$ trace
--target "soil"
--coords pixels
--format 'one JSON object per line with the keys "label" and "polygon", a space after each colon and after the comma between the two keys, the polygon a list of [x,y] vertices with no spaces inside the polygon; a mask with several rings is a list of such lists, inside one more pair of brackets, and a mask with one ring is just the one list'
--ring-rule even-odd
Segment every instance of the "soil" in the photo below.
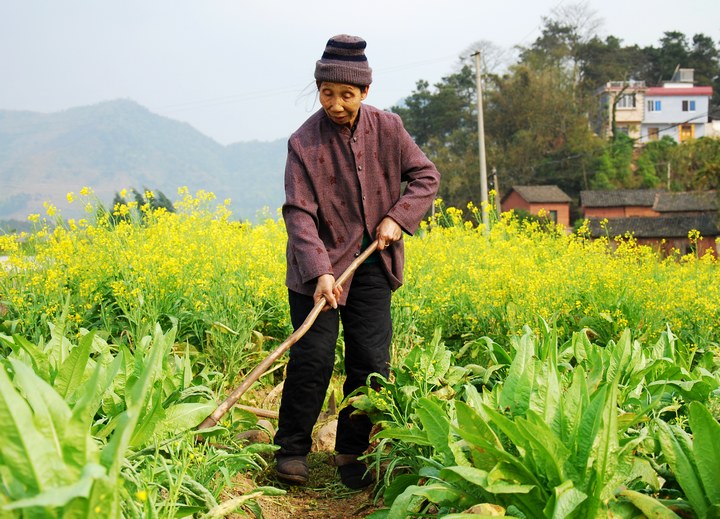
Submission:
{"label": "soil", "polygon": [[[310,479],[307,485],[301,486],[288,485],[276,478],[272,454],[266,458],[267,468],[261,473],[239,474],[234,478],[235,487],[226,489],[226,495],[222,496],[223,501],[252,493],[255,488],[265,486],[284,490],[286,494],[278,496],[261,496],[255,500],[262,512],[262,519],[357,519],[364,518],[382,507],[382,498],[376,498],[372,486],[367,489],[359,491],[350,490],[340,482],[332,451],[335,441],[334,430],[329,435],[323,434],[323,426],[337,420],[337,412],[335,400],[335,391],[331,389],[331,394],[325,411],[321,413],[313,433],[313,450],[308,456]],[[277,410],[282,389],[282,383],[266,394],[256,391],[250,403],[261,408]],[[256,517],[247,509],[225,516],[232,519]],[[273,427],[269,426],[270,435],[274,434]]]}
{"label": "soil", "polygon": [[[336,468],[333,464],[331,454],[327,452],[309,453],[308,460],[310,471],[310,480],[306,486],[290,486],[276,479],[272,461],[264,472],[255,476],[254,481],[242,475],[235,476],[235,489],[229,489],[228,494],[246,494],[258,486],[270,486],[287,491],[285,495],[278,496],[262,496],[256,500],[262,512],[263,519],[347,519],[364,518],[381,507],[381,503],[375,501],[372,486],[365,490],[355,491],[349,489],[340,483]],[[229,518],[254,517],[250,514],[242,514],[235,513]]]}

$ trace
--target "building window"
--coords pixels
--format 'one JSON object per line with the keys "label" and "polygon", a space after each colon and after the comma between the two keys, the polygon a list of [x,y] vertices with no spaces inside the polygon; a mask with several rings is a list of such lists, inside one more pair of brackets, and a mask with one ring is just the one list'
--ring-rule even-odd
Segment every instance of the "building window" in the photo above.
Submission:
{"label": "building window", "polygon": [[658,112],[662,110],[662,105],[661,100],[648,100],[647,103],[647,111],[650,112]]}
{"label": "building window", "polygon": [[652,141],[656,141],[659,140],[659,128],[654,128],[650,127],[652,128],[648,128],[648,139]]}
{"label": "building window", "polygon": [[636,107],[636,94],[623,94],[618,98],[616,106],[618,108],[631,109]]}
{"label": "building window", "polygon": [[683,100],[682,103],[682,111],[685,112],[694,112],[696,109],[696,104],[695,100]]}
{"label": "building window", "polygon": [[554,222],[554,223],[558,223],[558,214],[557,210],[550,210],[549,212],[549,216],[550,220]]}

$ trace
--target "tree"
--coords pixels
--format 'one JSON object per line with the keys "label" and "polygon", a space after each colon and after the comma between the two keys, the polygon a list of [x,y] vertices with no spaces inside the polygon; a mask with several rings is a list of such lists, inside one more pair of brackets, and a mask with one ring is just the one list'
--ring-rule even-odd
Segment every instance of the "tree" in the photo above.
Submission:
{"label": "tree", "polygon": [[617,133],[611,142],[611,154],[616,173],[615,180],[618,188],[633,188],[632,176],[633,172],[632,167],[634,142],[630,137],[622,133]]}
{"label": "tree", "polygon": [[604,41],[596,37],[583,44],[578,51],[581,65],[581,83],[583,95],[589,96],[609,81],[626,81],[640,78],[645,58],[642,50],[637,45],[629,46],[622,46],[622,40],[609,35]]}
{"label": "tree", "polygon": [[632,188],[637,187],[631,167],[633,150],[633,141],[625,134],[619,133],[605,146],[596,163],[594,168],[595,174],[590,182],[593,189]]}
{"label": "tree", "polygon": [[424,146],[433,138],[446,138],[459,129],[472,131],[476,125],[476,116],[472,108],[476,98],[474,73],[469,66],[464,66],[459,72],[446,77],[440,82],[435,85],[435,90],[431,92],[429,83],[423,79],[416,83],[416,90],[399,105],[394,106],[390,109],[402,117],[406,128],[416,141],[419,146]]}
{"label": "tree", "polygon": [[588,43],[597,37],[597,32],[602,23],[596,12],[590,9],[586,3],[561,5],[553,9],[550,17],[544,17],[541,36],[536,39],[532,46],[521,51],[521,61],[536,69],[551,67],[563,70],[569,74],[575,86],[580,85],[582,78],[582,68],[583,50]]}
{"label": "tree", "polygon": [[677,142],[671,137],[666,135],[660,140],[648,142],[642,149],[638,158],[638,163],[641,159],[652,165],[660,182],[664,184],[664,181],[667,177],[667,172],[670,167],[671,157],[673,149],[678,146]]}
{"label": "tree", "polygon": [[690,140],[672,148],[671,155],[673,189],[680,190],[720,190],[720,139],[704,137],[694,140]]}
{"label": "tree", "polygon": [[643,188],[656,188],[661,182],[654,164],[647,155],[640,155],[636,161],[636,168],[635,175],[638,179],[640,183],[638,187]]}
{"label": "tree", "polygon": [[595,173],[590,183],[590,188],[596,190],[606,190],[614,188],[611,178],[612,180],[615,176],[615,169],[610,154],[609,149],[607,147],[599,158],[595,169]]}
{"label": "tree", "polygon": [[709,86],[713,86],[713,93],[712,104],[716,106],[720,105],[720,49],[715,44],[711,37],[703,34],[695,34],[693,38],[692,48],[688,57],[688,66],[694,69],[694,80],[697,85]]}
{"label": "tree", "polygon": [[661,48],[656,48],[651,46],[644,49],[646,57],[646,67],[643,73],[644,79],[649,85],[656,85],[665,80],[670,80],[674,71],[678,66],[682,67],[689,62],[689,57],[690,51],[686,36],[682,33],[677,31],[667,31],[660,40]]}
{"label": "tree", "polygon": [[641,73],[641,79],[645,80],[648,85],[656,85],[665,80],[670,80],[676,68],[690,68],[694,70],[694,81],[696,85],[713,86],[714,93],[712,103],[716,107],[720,102],[720,50],[711,37],[701,33],[695,34],[692,38],[692,45],[688,41],[686,35],[677,31],[667,31],[660,40],[660,48],[650,46],[643,49],[646,64]]}
{"label": "tree", "polygon": [[401,116],[408,131],[438,168],[443,177],[440,187],[439,196],[443,198],[449,206],[463,207],[469,200],[480,200],[479,174],[477,141],[476,87],[474,71],[467,65],[461,67],[460,71],[444,78],[431,90],[428,81],[418,81],[416,90],[400,105],[392,107],[391,110]]}
{"label": "tree", "polygon": [[509,74],[498,80],[495,88],[489,92],[486,122],[486,129],[502,184],[509,187],[513,184],[556,184],[572,196],[587,188],[586,173],[603,143],[589,129],[585,112],[575,99],[572,79],[560,69],[536,69],[520,63]]}

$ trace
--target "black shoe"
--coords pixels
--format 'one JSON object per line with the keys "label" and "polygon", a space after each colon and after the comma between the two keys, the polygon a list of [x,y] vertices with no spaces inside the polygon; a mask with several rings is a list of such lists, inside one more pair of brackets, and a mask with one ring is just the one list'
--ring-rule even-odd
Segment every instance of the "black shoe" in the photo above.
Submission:
{"label": "black shoe", "polygon": [[278,456],[276,463],[276,473],[279,479],[291,484],[299,485],[303,485],[307,483],[309,478],[309,471],[306,456]]}
{"label": "black shoe", "polygon": [[365,488],[371,485],[374,481],[372,474],[368,472],[367,466],[362,461],[358,461],[358,455],[339,454],[335,456],[335,462],[339,470],[341,482],[350,489],[357,490]]}

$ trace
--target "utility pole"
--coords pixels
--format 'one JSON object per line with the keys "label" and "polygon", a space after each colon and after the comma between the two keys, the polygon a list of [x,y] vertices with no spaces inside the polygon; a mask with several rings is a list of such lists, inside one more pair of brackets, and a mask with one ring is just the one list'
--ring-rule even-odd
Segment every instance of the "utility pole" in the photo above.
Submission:
{"label": "utility pole", "polygon": [[485,152],[484,124],[483,115],[482,85],[481,62],[480,51],[478,50],[473,55],[475,59],[478,118],[479,161],[480,166],[481,202],[481,209],[482,221],[487,231],[489,223],[489,212],[488,189],[487,172]]}

